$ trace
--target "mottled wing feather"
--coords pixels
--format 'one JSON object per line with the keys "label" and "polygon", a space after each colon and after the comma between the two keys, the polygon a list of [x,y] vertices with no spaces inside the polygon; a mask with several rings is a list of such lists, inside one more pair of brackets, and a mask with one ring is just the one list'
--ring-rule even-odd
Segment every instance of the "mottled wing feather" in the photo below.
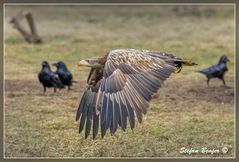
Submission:
{"label": "mottled wing feather", "polygon": [[105,65],[103,77],[101,85],[98,94],[96,104],[97,110],[101,111],[100,112],[100,116],[102,137],[106,134],[106,130],[110,128],[111,134],[114,134],[117,129],[118,125],[122,127],[123,130],[125,130],[127,125],[127,117],[128,119],[132,130],[135,126],[135,114],[139,122],[142,122],[142,114],[146,114],[147,110],[149,106],[148,102],[151,100],[153,94],[156,93],[161,86],[164,80],[169,77],[172,72],[176,70],[173,61],[167,60],[166,58],[177,58],[172,55],[168,55],[163,53],[154,53],[149,51],[129,50],[115,50],[108,53],[107,61]]}
{"label": "mottled wing feather", "polygon": [[63,80],[64,80],[69,84],[71,84],[72,78],[72,74],[68,71],[64,71],[60,73],[61,76]]}

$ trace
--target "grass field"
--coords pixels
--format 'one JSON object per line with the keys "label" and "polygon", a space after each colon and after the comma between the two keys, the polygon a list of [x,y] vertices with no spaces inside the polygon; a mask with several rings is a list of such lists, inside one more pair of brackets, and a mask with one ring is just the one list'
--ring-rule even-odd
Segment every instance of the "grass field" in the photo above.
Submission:
{"label": "grass field", "polygon": [[[234,25],[233,6],[63,6],[5,6],[5,118],[4,141],[5,157],[234,157],[235,148],[234,131],[234,63]],[[150,110],[144,118],[142,124],[137,124],[133,132],[129,129],[125,132],[119,129],[113,137],[107,132],[106,138],[102,139],[98,136],[96,140],[84,139],[84,134],[78,134],[78,124],[75,120],[75,115],[81,95],[84,90],[89,69],[79,69],[76,64],[80,59],[104,54],[110,50],[119,48],[131,48],[164,51],[195,62],[200,65],[192,67],[185,67],[180,74],[173,74],[166,82],[150,103]],[[51,88],[43,95],[43,89],[38,80],[37,75],[41,68],[42,59],[53,63],[62,59],[68,66],[78,83],[73,86],[73,90],[69,91],[65,89],[54,94]],[[43,44],[37,45],[27,44],[16,30],[8,23],[12,16],[22,10],[28,10],[32,12],[40,35],[43,39]],[[207,87],[205,77],[195,71],[217,63],[220,56],[224,53],[228,55],[230,60],[228,64],[229,70],[226,75],[227,87],[222,86],[222,82],[216,79],[211,81],[211,86]],[[205,146],[209,149],[227,147],[229,152],[223,154],[220,150],[220,154],[180,154],[181,147],[200,149]]]}

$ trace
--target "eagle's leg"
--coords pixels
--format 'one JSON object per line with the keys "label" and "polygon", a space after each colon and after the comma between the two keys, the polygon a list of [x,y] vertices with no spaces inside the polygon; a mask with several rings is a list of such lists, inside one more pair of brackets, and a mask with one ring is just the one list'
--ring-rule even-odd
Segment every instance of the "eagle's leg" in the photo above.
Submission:
{"label": "eagle's leg", "polygon": [[56,88],[54,86],[54,94],[56,92]]}

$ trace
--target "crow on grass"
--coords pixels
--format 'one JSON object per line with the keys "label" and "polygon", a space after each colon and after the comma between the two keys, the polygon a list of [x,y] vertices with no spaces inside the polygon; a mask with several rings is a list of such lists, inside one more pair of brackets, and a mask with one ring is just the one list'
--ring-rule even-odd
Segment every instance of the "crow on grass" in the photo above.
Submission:
{"label": "crow on grass", "polygon": [[228,72],[227,63],[229,60],[226,55],[222,55],[220,59],[218,64],[216,65],[211,66],[207,68],[197,71],[198,72],[203,74],[206,75],[207,79],[207,83],[209,87],[209,85],[210,79],[214,78],[218,78],[222,80],[224,85],[226,85],[224,78],[224,75],[227,70]]}
{"label": "crow on grass", "polygon": [[55,93],[57,88],[61,89],[65,87],[64,86],[61,82],[59,77],[58,74],[55,73],[51,71],[51,69],[47,61],[43,61],[42,64],[42,68],[38,75],[39,80],[41,84],[42,84],[44,89],[44,94],[46,91],[46,87],[48,88],[52,88],[53,86],[54,90]]}
{"label": "crow on grass", "polygon": [[57,73],[63,85],[68,86],[68,90],[72,89],[70,87],[73,85],[71,84],[77,81],[73,81],[73,77],[71,73],[68,69],[66,65],[63,61],[59,61],[59,62],[53,64],[53,66],[55,66],[57,68],[56,73],[56,75]]}

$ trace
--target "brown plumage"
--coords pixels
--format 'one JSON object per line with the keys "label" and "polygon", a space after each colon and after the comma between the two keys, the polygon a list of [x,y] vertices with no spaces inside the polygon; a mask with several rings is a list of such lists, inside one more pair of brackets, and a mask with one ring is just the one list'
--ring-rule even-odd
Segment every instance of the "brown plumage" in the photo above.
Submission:
{"label": "brown plumage", "polygon": [[151,99],[153,94],[157,92],[162,85],[164,80],[169,77],[171,73],[175,72],[176,73],[180,72],[183,65],[191,66],[196,64],[163,52],[157,52],[144,50],[126,49],[121,49],[117,50],[112,50],[104,56],[80,61],[79,66],[85,66],[92,67],[87,81],[88,85],[82,97],[76,116],[76,120],[80,120],[80,125],[79,132],[81,133],[85,126],[85,139],[89,136],[92,125],[92,119],[93,121],[93,139],[95,138],[98,132],[99,124],[101,128],[101,136],[104,137],[108,128],[112,134],[114,134],[119,126],[124,130],[127,128],[127,117],[132,130],[135,126],[135,115],[140,123],[142,122],[143,114],[146,114],[149,106],[149,102]]}

